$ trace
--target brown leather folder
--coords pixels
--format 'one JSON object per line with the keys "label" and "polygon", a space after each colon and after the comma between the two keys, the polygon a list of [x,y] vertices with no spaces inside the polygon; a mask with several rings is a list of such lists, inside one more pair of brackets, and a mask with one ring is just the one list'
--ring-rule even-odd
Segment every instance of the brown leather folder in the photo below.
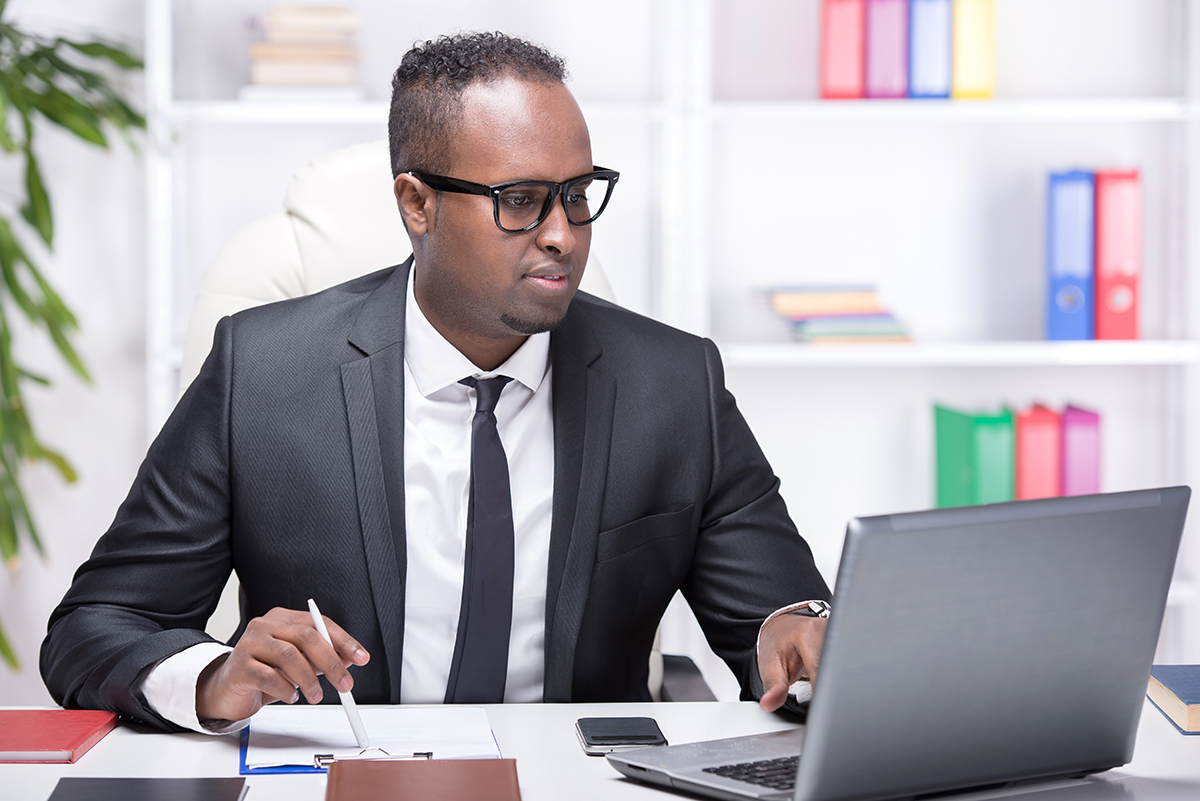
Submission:
{"label": "brown leather folder", "polygon": [[374,761],[368,760],[335,762],[329,767],[326,801],[361,801],[365,799],[386,801],[521,801],[515,759],[434,759],[405,761]]}

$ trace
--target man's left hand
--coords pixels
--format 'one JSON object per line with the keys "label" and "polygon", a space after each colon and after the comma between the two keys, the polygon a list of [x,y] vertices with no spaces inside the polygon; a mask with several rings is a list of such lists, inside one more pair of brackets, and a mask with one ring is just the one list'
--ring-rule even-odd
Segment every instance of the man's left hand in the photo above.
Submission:
{"label": "man's left hand", "polygon": [[790,686],[805,676],[815,685],[827,622],[825,619],[782,613],[768,622],[760,632],[758,659],[758,666],[764,689],[759,706],[766,711],[774,711],[783,705],[787,698]]}

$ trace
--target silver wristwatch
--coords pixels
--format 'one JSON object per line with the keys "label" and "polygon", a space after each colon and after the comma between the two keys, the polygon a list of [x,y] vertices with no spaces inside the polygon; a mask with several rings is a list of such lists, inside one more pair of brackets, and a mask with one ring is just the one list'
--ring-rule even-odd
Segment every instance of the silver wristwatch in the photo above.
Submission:
{"label": "silver wristwatch", "polygon": [[827,602],[820,600],[812,600],[794,609],[789,610],[788,614],[826,619],[829,618],[832,606]]}

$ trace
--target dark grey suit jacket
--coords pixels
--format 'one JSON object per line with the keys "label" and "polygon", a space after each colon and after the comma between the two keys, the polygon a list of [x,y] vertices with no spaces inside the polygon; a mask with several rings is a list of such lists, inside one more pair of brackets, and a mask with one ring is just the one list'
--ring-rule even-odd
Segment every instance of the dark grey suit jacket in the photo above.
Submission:
{"label": "dark grey suit jacket", "polygon": [[[149,668],[174,653],[210,638],[202,631],[232,568],[240,579],[242,624],[276,606],[303,610],[310,596],[369,650],[373,660],[355,671],[355,697],[366,704],[400,702],[406,564],[403,459],[403,347],[407,263],[308,297],[263,306],[220,321],[209,358],[151,448],[126,501],[52,617],[41,654],[41,672],[54,699],[67,707],[105,708],[174,729],[150,710],[131,688]],[[581,293],[551,338],[555,465],[547,594],[544,697],[547,702],[647,700],[648,655],[659,619],[676,590],[683,591],[713,648],[732,668],[747,698],[757,693],[756,636],[763,617],[787,602],[830,596],[807,547],[789,519],[774,475],[725,386],[715,345]]]}

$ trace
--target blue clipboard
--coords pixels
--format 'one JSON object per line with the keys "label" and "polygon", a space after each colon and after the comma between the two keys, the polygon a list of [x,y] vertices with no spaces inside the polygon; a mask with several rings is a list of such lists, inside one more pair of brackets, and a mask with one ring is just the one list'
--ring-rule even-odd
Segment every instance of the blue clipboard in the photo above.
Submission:
{"label": "blue clipboard", "polygon": [[316,767],[312,765],[283,765],[255,768],[248,768],[247,763],[247,753],[249,741],[250,728],[249,725],[240,731],[240,746],[239,775],[287,774],[308,773],[327,773],[326,769]]}

